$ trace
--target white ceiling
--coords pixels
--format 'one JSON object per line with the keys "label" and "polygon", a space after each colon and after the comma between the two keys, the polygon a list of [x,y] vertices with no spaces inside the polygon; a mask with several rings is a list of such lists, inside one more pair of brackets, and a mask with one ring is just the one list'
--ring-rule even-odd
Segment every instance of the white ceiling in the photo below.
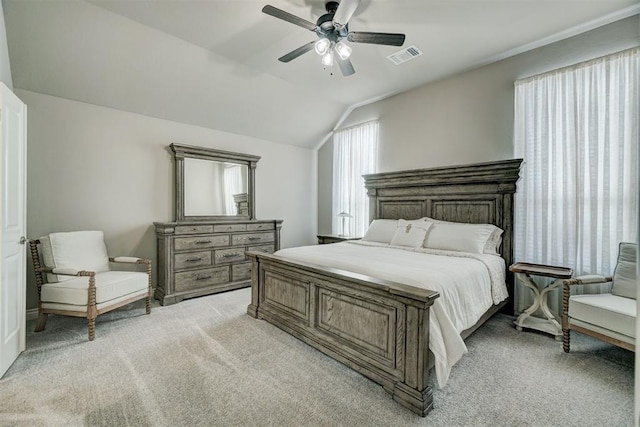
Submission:
{"label": "white ceiling", "polygon": [[415,87],[563,37],[569,36],[638,12],[639,0],[363,0],[349,23],[350,31],[405,32],[405,46],[416,45],[425,54],[397,67],[385,58],[398,47],[352,43],[352,61],[357,74],[344,78],[336,67],[332,75],[322,67],[314,51],[285,64],[276,58],[317,38],[312,32],[260,12],[266,3],[313,22],[324,12],[324,0],[60,0],[35,1],[3,0],[14,87],[114,108],[303,147],[315,147],[325,139],[349,108]]}

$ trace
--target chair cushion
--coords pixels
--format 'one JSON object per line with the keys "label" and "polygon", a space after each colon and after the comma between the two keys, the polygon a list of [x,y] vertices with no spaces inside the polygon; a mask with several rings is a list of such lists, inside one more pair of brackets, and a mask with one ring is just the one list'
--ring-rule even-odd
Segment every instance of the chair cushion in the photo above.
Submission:
{"label": "chair cushion", "polygon": [[569,300],[569,317],[577,319],[631,337],[635,337],[636,305],[636,300],[607,293],[603,294],[587,294],[571,296]]}
{"label": "chair cushion", "polygon": [[[109,261],[102,231],[77,231],[73,232],[68,232],[52,233],[47,236],[40,238],[44,265],[50,268],[72,268],[78,270],[85,270],[97,272],[109,271]],[[74,279],[74,277],[61,275],[47,274],[47,282],[52,283]]]}
{"label": "chair cushion", "polygon": [[[96,303],[100,304],[114,300],[125,295],[131,294],[148,288],[148,274],[140,272],[112,271],[97,273],[95,278],[96,288]],[[73,305],[84,306],[88,306],[88,289],[89,277],[75,277],[70,280],[66,280],[62,282],[44,284],[41,289],[41,302],[72,304]]]}
{"label": "chair cushion", "polygon": [[620,242],[619,249],[618,259],[613,278],[612,294],[624,297],[635,299],[638,285],[636,275],[636,260],[637,244],[632,243]]}
{"label": "chair cushion", "polygon": [[[126,300],[131,300],[133,301],[146,298],[148,295],[148,289],[144,289],[109,301],[101,304],[97,304],[96,307],[99,312],[105,309],[110,309],[110,307]],[[77,305],[60,303],[42,302],[42,308],[46,310],[57,310],[70,311],[86,315],[88,311],[88,307],[86,304],[82,305]]]}

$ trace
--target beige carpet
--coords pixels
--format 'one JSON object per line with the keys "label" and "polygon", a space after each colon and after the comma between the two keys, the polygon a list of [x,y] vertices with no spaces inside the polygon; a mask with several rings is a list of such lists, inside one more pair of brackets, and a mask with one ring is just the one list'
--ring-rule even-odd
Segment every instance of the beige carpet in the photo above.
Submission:
{"label": "beige carpet", "polygon": [[85,322],[79,319],[51,316],[45,332],[28,334],[27,349],[0,381],[0,426],[95,426],[317,425],[532,426],[631,426],[633,409],[633,369],[634,354],[574,333],[573,353],[563,354],[560,343],[545,335],[514,330],[511,317],[497,315],[468,339],[469,352],[454,369],[447,387],[434,393],[435,409],[423,419],[396,404],[379,386],[265,322],[249,318],[244,312],[251,296],[248,289],[185,301],[169,307],[155,306],[150,316],[144,316],[143,303],[98,318],[95,342],[87,342]]}

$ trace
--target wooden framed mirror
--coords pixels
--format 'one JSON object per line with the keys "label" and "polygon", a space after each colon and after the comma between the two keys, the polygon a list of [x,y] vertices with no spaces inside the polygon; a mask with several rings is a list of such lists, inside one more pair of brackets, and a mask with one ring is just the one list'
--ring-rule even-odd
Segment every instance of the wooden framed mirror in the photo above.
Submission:
{"label": "wooden framed mirror", "polygon": [[255,169],[260,157],[256,156],[213,149],[171,143],[170,147],[173,153],[174,159],[175,193],[175,215],[176,221],[193,221],[251,219],[255,219]]}

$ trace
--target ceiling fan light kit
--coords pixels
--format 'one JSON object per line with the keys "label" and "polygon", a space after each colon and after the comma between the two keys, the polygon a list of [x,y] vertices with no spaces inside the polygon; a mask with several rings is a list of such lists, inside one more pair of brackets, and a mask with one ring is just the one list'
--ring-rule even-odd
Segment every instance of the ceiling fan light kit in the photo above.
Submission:
{"label": "ceiling fan light kit", "polygon": [[350,60],[352,49],[343,40],[355,43],[363,43],[396,46],[402,46],[405,39],[405,34],[366,32],[350,32],[348,28],[348,22],[358,7],[360,0],[342,0],[341,2],[329,1],[324,5],[327,13],[318,18],[316,24],[269,5],[263,7],[262,12],[312,31],[319,37],[318,41],[308,43],[278,58],[282,62],[288,62],[311,50],[315,50],[317,54],[322,56],[321,63],[326,67],[332,67],[335,58],[344,77],[354,74],[355,70]]}
{"label": "ceiling fan light kit", "polygon": [[315,42],[315,50],[317,54],[322,55],[326,54],[329,51],[331,43],[328,39],[323,38]]}
{"label": "ceiling fan light kit", "polygon": [[333,51],[329,51],[322,56],[321,63],[326,67],[332,67],[334,62],[333,53]]}
{"label": "ceiling fan light kit", "polygon": [[335,46],[335,50],[343,61],[349,58],[352,52],[352,49],[347,44],[342,41],[339,41]]}

